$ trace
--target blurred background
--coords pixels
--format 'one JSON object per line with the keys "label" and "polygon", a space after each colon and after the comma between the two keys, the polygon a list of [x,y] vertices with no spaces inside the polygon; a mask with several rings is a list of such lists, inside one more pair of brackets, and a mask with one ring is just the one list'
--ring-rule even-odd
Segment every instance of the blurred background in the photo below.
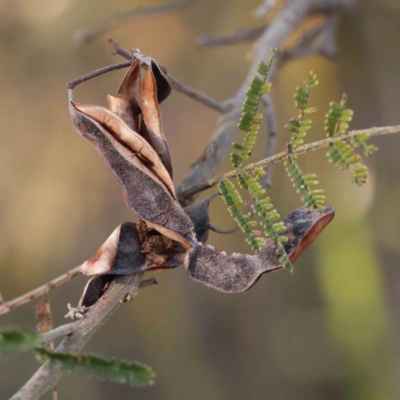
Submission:
{"label": "blurred background", "polygon": [[[143,290],[135,301],[122,307],[91,341],[84,351],[142,361],[153,367],[157,374],[155,386],[143,389],[86,379],[82,369],[63,377],[58,384],[60,399],[186,399],[363,400],[400,398],[400,274],[399,263],[400,135],[374,139],[380,151],[367,163],[371,170],[368,184],[360,189],[351,184],[349,175],[327,164],[324,151],[299,158],[304,171],[317,172],[331,204],[336,207],[336,216],[329,227],[296,263],[294,277],[287,271],[263,276],[250,292],[228,296],[193,282],[182,267],[168,272],[153,273],[160,285]],[[107,39],[113,36],[124,48],[140,48],[144,54],[152,56],[180,80],[222,101],[233,95],[248,72],[250,43],[204,50],[194,44],[198,35],[230,33],[240,27],[258,25],[251,14],[260,0],[200,0],[176,12],[126,24],[82,47],[71,42],[77,29],[91,27],[117,11],[125,11],[137,6],[160,5],[161,1],[129,0],[57,0],[0,0],[0,290],[5,300],[14,298],[67,271],[93,255],[117,224],[135,219],[126,207],[119,186],[96,152],[75,132],[68,113],[66,81],[119,60],[110,51]],[[353,129],[400,124],[400,0],[363,0],[342,15],[338,31],[339,56],[333,63],[317,56],[289,63],[277,74],[272,91],[280,127],[296,114],[293,98],[294,88],[301,84],[312,68],[317,74],[321,84],[313,91],[310,102],[319,109],[309,140],[323,138],[323,119],[330,101],[339,99],[344,90],[348,96],[348,106],[355,111]],[[162,107],[164,126],[172,152],[175,184],[179,184],[213,133],[218,114],[174,91]],[[9,398],[40,366],[31,353],[0,357],[0,399]],[[117,71],[79,86],[75,91],[76,101],[105,105],[106,94],[115,93],[125,72]],[[67,301],[76,304],[87,279],[80,276],[50,293],[55,326],[63,324]],[[284,215],[301,204],[280,164],[273,169],[272,199]],[[0,326],[15,325],[32,330],[35,326],[34,301],[0,318]],[[211,234],[208,242],[223,250],[250,252],[241,233],[228,236]],[[210,208],[213,224],[223,229],[234,225],[220,198]],[[262,134],[252,156],[255,161],[263,157],[266,139]],[[288,134],[279,128],[277,150],[282,149]],[[220,171],[227,171],[231,165],[227,161]]]}

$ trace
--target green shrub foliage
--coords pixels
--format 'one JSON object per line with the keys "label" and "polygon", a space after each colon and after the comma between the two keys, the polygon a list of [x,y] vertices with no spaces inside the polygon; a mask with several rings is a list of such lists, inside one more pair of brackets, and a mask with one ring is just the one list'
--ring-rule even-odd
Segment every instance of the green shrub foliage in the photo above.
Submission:
{"label": "green shrub foliage", "polygon": [[26,332],[20,329],[16,329],[0,329],[0,354],[20,352],[30,351],[36,346],[38,345],[39,333],[34,331],[32,332]]}
{"label": "green shrub foliage", "polygon": [[62,363],[62,370],[69,372],[73,372],[76,367],[82,367],[86,368],[87,375],[95,377],[99,379],[104,379],[108,376],[111,381],[119,383],[128,383],[133,386],[144,386],[153,385],[155,374],[151,368],[144,364],[134,361],[133,362],[119,361],[115,359],[109,359],[96,355],[82,355],[78,356],[73,354],[53,352],[46,348],[38,347],[40,336],[39,332],[26,332],[20,329],[0,329],[0,353],[11,353],[29,351],[34,350],[38,359],[42,362],[48,361],[53,362],[58,361]]}
{"label": "green shrub foliage", "polygon": [[292,182],[294,187],[299,194],[304,194],[301,199],[304,205],[311,208],[323,208],[326,204],[325,190],[313,188],[319,184],[316,173],[304,175],[301,170],[296,156],[293,155],[293,150],[304,143],[304,139],[308,131],[312,125],[312,118],[304,119],[305,114],[314,114],[317,110],[313,107],[308,107],[308,102],[311,90],[314,87],[319,83],[315,73],[311,70],[305,83],[305,87],[297,87],[295,95],[295,107],[300,110],[298,118],[289,120],[289,124],[285,125],[285,129],[292,133],[290,141],[287,144],[288,155],[284,163],[287,173]]}
{"label": "green shrub foliage", "polygon": [[[349,143],[339,142],[334,142],[330,144],[331,149],[327,153],[328,161],[341,170],[348,170],[352,177],[353,182],[360,186],[366,182],[368,171],[367,167],[360,163],[361,157],[355,153],[355,149],[362,148],[366,156],[371,156],[376,149],[375,146],[366,144],[370,136],[366,133],[362,133],[358,135],[354,135]],[[333,137],[346,134],[354,114],[351,109],[346,109],[347,96],[343,95],[340,103],[330,102],[330,108],[325,121],[325,128],[328,137]]]}
{"label": "green shrub foliage", "polygon": [[[267,77],[275,51],[273,48],[271,56],[267,64],[260,61],[258,70],[259,76],[255,76],[251,82],[243,105],[241,118],[238,125],[239,129],[246,132],[242,143],[233,143],[233,148],[238,151],[231,153],[231,160],[234,168],[243,168],[234,171],[230,176],[236,176],[239,187],[250,196],[245,202],[233,183],[226,178],[219,180],[219,190],[232,216],[247,236],[246,241],[257,254],[263,246],[266,238],[271,238],[275,240],[277,253],[283,266],[293,268],[290,262],[289,255],[285,252],[284,243],[289,239],[285,236],[286,228],[278,212],[273,205],[270,198],[266,196],[266,191],[259,182],[265,173],[262,167],[255,168],[252,164],[242,167],[242,162],[251,155],[251,151],[257,137],[262,116],[258,111],[259,102],[262,95],[269,92],[271,84],[267,82]],[[309,105],[309,100],[311,89],[318,85],[317,75],[311,70],[303,86],[296,88],[295,96],[295,106],[299,111],[297,118],[291,118],[284,128],[292,135],[286,145],[286,154],[283,159],[286,171],[297,193],[301,195],[301,201],[305,206],[313,209],[326,207],[326,199],[325,190],[316,187],[320,184],[315,173],[303,174],[298,161],[297,153],[303,150],[305,137],[312,126],[312,115],[316,113],[317,109]],[[359,185],[365,184],[367,177],[367,167],[360,164],[360,156],[355,153],[355,149],[362,149],[367,156],[371,156],[376,149],[373,145],[368,145],[369,133],[354,134],[349,141],[348,128],[353,116],[353,111],[346,108],[346,96],[344,95],[339,103],[331,101],[325,122],[325,130],[330,141],[330,149],[327,154],[330,163],[342,170],[347,169],[351,174],[353,182]],[[241,207],[251,206],[253,213],[241,211]],[[333,140],[338,137],[344,140]],[[260,228],[256,229],[259,224]]]}
{"label": "green shrub foliage", "polygon": [[73,372],[76,367],[84,367],[88,376],[97,378],[104,381],[108,376],[111,381],[118,383],[128,383],[132,386],[137,386],[139,387],[153,385],[155,374],[151,368],[146,365],[135,361],[131,362],[122,361],[118,361],[114,359],[109,359],[96,355],[77,355],[66,353],[57,353],[44,348],[40,348],[36,350],[37,358],[42,362],[47,361],[54,362],[58,361],[62,363],[62,370],[68,372]]}
{"label": "green shrub foliage", "polygon": [[239,153],[231,153],[231,159],[232,163],[235,168],[240,166],[244,160],[250,156],[252,148],[256,140],[263,114],[257,113],[257,111],[261,95],[269,93],[271,87],[271,83],[266,83],[267,76],[271,66],[274,54],[276,50],[273,48],[271,56],[267,65],[260,61],[258,68],[258,72],[262,77],[256,76],[252,79],[249,89],[246,94],[246,98],[242,108],[242,114],[238,126],[240,130],[245,132],[245,136],[242,144],[237,143],[233,143],[234,149],[239,150]]}

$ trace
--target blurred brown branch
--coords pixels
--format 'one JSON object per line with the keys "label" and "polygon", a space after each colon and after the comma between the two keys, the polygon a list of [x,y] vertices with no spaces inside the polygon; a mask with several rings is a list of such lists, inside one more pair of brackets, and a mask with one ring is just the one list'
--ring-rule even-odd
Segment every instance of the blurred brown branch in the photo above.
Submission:
{"label": "blurred brown branch", "polygon": [[78,266],[70,270],[56,278],[33,290],[25,294],[7,302],[3,302],[0,306],[0,315],[7,313],[13,309],[26,303],[30,301],[35,298],[42,296],[52,289],[63,284],[78,275],[80,266]]}
{"label": "blurred brown branch", "polygon": [[85,75],[70,81],[66,84],[68,89],[72,89],[76,86],[86,81],[94,78],[103,74],[116,70],[128,67],[131,65],[131,62],[127,61],[129,62],[120,63],[108,66],[91,72]]}
{"label": "blurred brown branch", "polygon": [[212,36],[206,36],[208,35],[200,36],[197,40],[197,44],[203,47],[214,47],[218,46],[225,45],[235,44],[252,40],[257,39],[264,32],[267,27],[266,23],[258,26],[249,28],[242,28],[238,30],[232,34],[228,35]]}
{"label": "blurred brown branch", "polygon": [[[97,302],[83,318],[73,324],[73,331],[69,332],[70,324],[63,328],[58,333],[67,334],[55,351],[69,353],[78,354],[90,339],[108,319],[123,303],[128,294],[133,298],[137,296],[140,283],[143,273],[136,273],[138,274],[123,276],[118,278],[111,284],[106,296],[103,296],[101,300]],[[37,400],[55,385],[62,375],[62,364],[59,362],[45,362],[39,369],[29,380],[10,400]]]}
{"label": "blurred brown branch", "polygon": [[[175,90],[215,110],[220,113],[224,113],[228,111],[231,107],[231,105],[227,103],[221,103],[213,99],[209,96],[192,88],[185,84],[179,81],[175,78],[168,72],[166,68],[160,65],[160,69],[161,68],[168,78],[171,87]],[[109,41],[112,47],[112,53],[116,55],[120,55],[125,58],[129,60],[133,60],[133,55],[131,52],[127,51],[120,46],[114,39],[110,38]]]}
{"label": "blurred brown branch", "polygon": [[[361,130],[351,131],[344,135],[336,136],[331,138],[327,138],[314,142],[299,146],[293,150],[292,155],[297,156],[309,152],[329,147],[331,143],[345,142],[350,141],[352,137],[360,134],[367,133],[372,137],[377,136],[400,133],[400,126],[389,126],[387,127],[377,127]],[[277,163],[283,161],[287,158],[288,153],[286,150],[254,163],[252,163],[241,169],[236,169],[219,176],[214,177],[208,181],[193,187],[188,192],[188,196],[193,196],[216,185],[222,179],[230,179],[237,176],[240,173],[248,172],[260,167],[268,167]]]}
{"label": "blurred brown branch", "polygon": [[[259,37],[253,48],[254,58],[246,78],[233,97],[222,103],[182,83],[167,73],[172,88],[219,112],[220,116],[215,130],[207,146],[199,158],[193,165],[193,169],[184,179],[177,191],[181,202],[186,205],[193,200],[196,193],[210,187],[217,182],[218,178],[211,180],[230,151],[231,144],[237,132],[237,123],[241,115],[241,108],[250,81],[256,72],[259,62],[267,59],[272,47],[280,48],[279,57],[280,65],[290,59],[319,53],[330,57],[336,50],[334,35],[338,13],[352,0],[293,0],[288,2],[270,24],[239,31],[233,35],[209,38],[204,43],[223,44],[230,44]],[[48,334],[66,336],[55,351],[61,352],[79,353],[94,334],[119,307],[129,294],[133,299],[137,294],[143,273],[116,278],[106,293],[80,320],[49,332]],[[118,14],[103,22],[93,29],[81,32],[77,40],[81,42],[88,42],[125,20],[154,15],[171,11],[190,3],[195,0],[179,0],[154,8],[142,8]],[[37,399],[51,389],[62,375],[62,366],[59,362],[51,363],[46,362],[11,399]],[[256,164],[263,167],[269,166],[284,158],[284,152],[273,156],[276,139],[276,121],[273,104],[270,97],[264,97],[263,102],[268,119],[268,142],[267,159]],[[78,267],[25,295],[0,306],[0,314],[7,312],[11,309],[45,293],[50,289],[61,284],[70,279],[78,273]],[[97,70],[69,83],[69,88],[88,79],[113,70],[129,66],[133,55],[121,48],[115,41],[111,40],[114,53],[121,55],[130,61]],[[323,19],[321,23],[304,29],[301,38],[288,48],[282,49],[283,42],[313,13],[322,13]],[[275,2],[265,1],[256,11],[257,16],[265,15]],[[268,79],[272,80],[278,69],[275,64]],[[318,143],[315,149],[326,146]],[[270,176],[265,183],[270,185]],[[329,145],[329,141],[325,139],[324,144]],[[150,280],[146,286],[155,283]],[[307,151],[314,149],[311,144]],[[315,41],[323,35],[323,40]]]}
{"label": "blurred brown branch", "polygon": [[[338,12],[352,2],[348,0],[295,0],[288,3],[265,30],[253,48],[254,58],[245,80],[231,101],[234,106],[230,111],[219,118],[216,129],[213,134],[210,141],[199,158],[192,166],[192,170],[184,179],[177,191],[180,200],[184,205],[193,202],[193,186],[200,186],[213,177],[229,153],[231,145],[237,133],[236,124],[241,114],[241,105],[244,100],[247,89],[251,79],[255,75],[259,62],[267,60],[271,48],[275,47],[279,49],[285,40],[307,16],[317,12],[324,14],[326,19],[331,18],[330,23],[325,25],[328,37],[324,43],[325,47],[328,43],[332,49],[331,41],[333,37],[332,31],[334,24],[332,14],[336,17]],[[304,34],[303,39],[288,51],[278,53],[281,63],[291,58],[304,56],[322,52],[320,46],[312,46],[300,52],[305,46],[305,40],[310,43],[310,38],[314,38],[320,33],[320,29],[314,30],[308,35]],[[276,65],[270,72],[269,80],[272,80],[277,71]],[[269,139],[270,143],[274,144],[274,139]]]}
{"label": "blurred brown branch", "polygon": [[76,31],[74,41],[80,44],[85,44],[93,40],[117,26],[120,26],[124,23],[148,17],[152,17],[173,11],[190,4],[197,0],[176,0],[167,2],[165,4],[155,7],[141,7],[125,12],[117,13],[90,29],[85,30],[85,29]]}

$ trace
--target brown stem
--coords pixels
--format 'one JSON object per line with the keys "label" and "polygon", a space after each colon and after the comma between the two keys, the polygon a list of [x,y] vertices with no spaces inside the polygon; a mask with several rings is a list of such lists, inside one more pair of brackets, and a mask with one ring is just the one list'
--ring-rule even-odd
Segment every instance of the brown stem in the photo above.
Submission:
{"label": "brown stem", "polygon": [[[79,353],[89,340],[123,303],[128,294],[133,298],[137,296],[140,283],[143,273],[118,277],[110,286],[107,292],[107,296],[103,296],[90,310],[82,319],[74,323],[73,331],[65,337],[56,350],[58,352],[75,354]],[[45,362],[39,369],[19,391],[11,397],[11,400],[37,400],[51,389],[55,385],[62,375],[62,364],[59,362]]]}
{"label": "brown stem", "polygon": [[224,229],[220,229],[214,226],[213,224],[209,223],[208,226],[208,228],[216,233],[223,234],[230,234],[236,232],[239,228],[239,226],[236,226],[232,228],[223,230]]}
{"label": "brown stem", "polygon": [[238,30],[232,34],[228,35],[212,36],[200,36],[197,40],[197,45],[204,47],[213,47],[225,45],[230,45],[253,40],[258,38],[264,32],[267,27],[266,23],[255,27],[246,28],[242,28]]}
{"label": "brown stem", "polygon": [[58,327],[47,332],[42,333],[39,338],[39,344],[51,342],[58,338],[66,336],[72,333],[77,323],[78,322],[73,322],[71,323],[65,324]]}
{"label": "brown stem", "polygon": [[156,7],[141,7],[121,13],[118,13],[105,20],[104,20],[97,25],[90,29],[77,31],[75,35],[74,41],[81,44],[85,44],[95,39],[105,33],[118,26],[119,27],[123,25],[123,23],[144,18],[171,12],[197,0],[174,0],[176,1],[171,1]]}
{"label": "brown stem", "polygon": [[[222,114],[227,112],[233,107],[229,102],[221,103],[215,100],[209,96],[199,91],[198,91],[179,81],[171,75],[168,72],[165,67],[160,65],[160,67],[168,78],[171,88],[199,102],[208,107],[213,109]],[[128,60],[132,60],[133,57],[131,53],[122,48],[115,40],[111,38],[109,42],[112,47],[112,53],[120,55]]]}
{"label": "brown stem", "polygon": [[179,81],[163,69],[167,74],[171,87],[175,90],[199,102],[208,107],[213,109],[222,114],[226,113],[231,109],[233,105],[227,102],[226,103],[222,103],[215,100],[209,96],[197,90],[192,88],[185,84]]}
{"label": "brown stem", "polygon": [[[372,137],[377,136],[400,133],[400,124],[399,126],[377,127],[368,129],[351,131],[346,134],[330,138],[324,139],[303,145],[299,146],[292,151],[293,156],[297,156],[312,151],[318,150],[329,147],[333,143],[351,141],[352,136],[367,133]],[[193,196],[216,185],[222,179],[231,179],[235,177],[240,173],[249,172],[257,168],[264,168],[283,161],[289,156],[287,150],[272,156],[250,164],[240,169],[230,171],[220,176],[216,176],[208,181],[192,187],[188,192],[188,196]]]}
{"label": "brown stem", "polygon": [[79,272],[80,265],[70,270],[58,277],[31,291],[27,293],[12,300],[3,303],[0,307],[0,315],[7,313],[13,309],[26,303],[38,297],[42,296],[52,289],[63,284],[68,281],[75,277]]}
{"label": "brown stem", "polygon": [[131,61],[127,61],[127,62],[116,64],[111,65],[91,72],[85,75],[72,80],[67,83],[67,87],[68,89],[72,89],[78,85],[84,82],[89,80],[106,73],[116,70],[129,67],[131,65]]}
{"label": "brown stem", "polygon": [[[231,101],[234,105],[230,112],[225,114],[220,117],[215,130],[208,144],[200,157],[193,165],[192,171],[186,176],[177,190],[178,197],[182,204],[189,204],[194,200],[193,193],[198,193],[198,188],[208,188],[207,181],[214,176],[230,152],[231,145],[237,133],[236,126],[241,115],[241,105],[245,98],[251,79],[256,75],[259,62],[268,60],[271,47],[279,48],[286,39],[301,22],[310,14],[316,12],[323,12],[327,14],[336,13],[350,2],[352,0],[294,0],[287,3],[285,7],[273,20],[253,47],[254,59],[246,78],[234,97]],[[274,63],[267,80],[272,80],[277,71],[277,63]],[[319,52],[320,48],[312,48],[312,53]]]}

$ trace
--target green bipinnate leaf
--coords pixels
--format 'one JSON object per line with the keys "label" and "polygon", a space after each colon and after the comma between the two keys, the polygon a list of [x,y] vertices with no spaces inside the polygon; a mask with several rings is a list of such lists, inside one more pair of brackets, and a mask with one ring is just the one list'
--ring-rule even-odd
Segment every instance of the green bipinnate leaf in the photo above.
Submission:
{"label": "green bipinnate leaf", "polygon": [[237,143],[233,143],[234,149],[239,150],[239,153],[231,153],[231,159],[232,163],[235,168],[240,166],[244,160],[250,156],[252,148],[256,140],[263,114],[257,113],[261,95],[269,93],[271,87],[271,83],[266,83],[267,76],[271,66],[276,49],[272,49],[270,58],[267,64],[260,62],[258,66],[258,72],[261,77],[255,76],[252,80],[249,88],[246,94],[246,98],[243,104],[241,117],[238,126],[238,128],[246,133],[244,138],[242,144]]}
{"label": "green bipinnate leaf", "polygon": [[0,353],[15,353],[29,351],[38,345],[39,333],[35,331],[30,332],[26,332],[20,329],[0,329]]}
{"label": "green bipinnate leaf", "polygon": [[148,386],[154,384],[155,373],[150,367],[137,361],[129,362],[112,359],[108,359],[97,355],[77,355],[66,353],[57,353],[44,348],[36,349],[37,358],[42,362],[49,360],[50,362],[61,361],[63,371],[68,372],[73,372],[76,367],[84,367],[88,377],[94,377],[100,380],[105,380],[108,376],[111,381],[118,383],[128,383],[133,386]]}

